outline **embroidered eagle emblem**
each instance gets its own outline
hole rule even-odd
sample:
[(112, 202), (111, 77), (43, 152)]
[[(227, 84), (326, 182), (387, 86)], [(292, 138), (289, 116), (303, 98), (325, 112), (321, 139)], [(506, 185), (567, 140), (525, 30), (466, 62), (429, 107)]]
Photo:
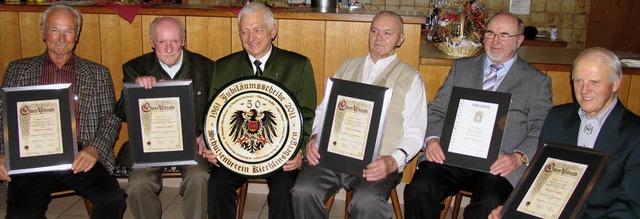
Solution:
[(253, 154), (264, 147), (268, 143), (273, 143), (273, 138), (278, 137), (276, 134), (277, 124), (275, 121), (275, 115), (269, 111), (265, 111), (259, 112), (255, 109), (251, 109), (248, 111), (239, 110), (234, 113), (231, 120), (230, 125), (232, 125), (231, 132), (229, 135), (233, 140), (242, 146), (242, 148)]

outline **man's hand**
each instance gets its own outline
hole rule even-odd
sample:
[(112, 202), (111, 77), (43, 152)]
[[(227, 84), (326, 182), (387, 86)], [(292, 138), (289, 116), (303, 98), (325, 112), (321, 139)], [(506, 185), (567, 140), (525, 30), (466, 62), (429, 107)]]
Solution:
[(501, 211), (503, 207), (504, 206), (499, 206), (497, 207), (493, 210), (491, 212), (488, 217), (488, 219), (500, 219), (501, 215)]
[(95, 164), (98, 160), (99, 154), (98, 156), (98, 151), (92, 146), (87, 146), (82, 149), (75, 158), (72, 164), (72, 170), (74, 174), (76, 174), (80, 172), (87, 172), (95, 166)]
[(438, 138), (433, 138), (428, 141), (427, 144), (425, 151), (425, 155), (427, 160), (431, 162), (442, 164), (444, 163), (445, 157), (444, 153), (440, 144), (440, 139)]
[(310, 139), (306, 146), (306, 154), (307, 160), (309, 164), (314, 166), (319, 164), (320, 155), (317, 146), (316, 139), (316, 135), (313, 135)]
[(196, 143), (198, 150), (198, 155), (202, 155), (203, 154), (203, 150), (206, 149), (204, 139), (202, 134), (200, 135), (196, 138)]
[(496, 161), (491, 165), (490, 169), (490, 173), (494, 175), (499, 175), (503, 177), (504, 177), (514, 172), (522, 166), (523, 164), (520, 160), (520, 158), (518, 154), (514, 153), (507, 153), (509, 154), (504, 154), (500, 155)]
[(11, 179), (8, 174), (8, 172), (6, 168), (4, 159), (4, 155), (0, 155), (0, 180), (9, 181), (10, 183)]
[(371, 182), (380, 180), (386, 178), (390, 174), (398, 169), (398, 166), (394, 158), (390, 156), (382, 156), (377, 159), (368, 165), (367, 164), (367, 169), (363, 170), (363, 176), (366, 180)]
[(220, 166), (217, 162), (217, 158), (215, 154), (211, 150), (204, 148), (203, 147), (201, 154), (199, 150), (199, 152), (203, 158), (207, 159), (207, 161), (211, 163), (217, 167), (221, 167)]
[(156, 78), (153, 76), (140, 76), (135, 79), (135, 83), (142, 86), (146, 89), (151, 89), (157, 82)]
[(301, 151), (298, 151), (298, 152), (294, 158), (294, 159), (289, 160), (284, 164), (283, 169), (285, 171), (291, 171), (296, 169), (300, 167), (302, 163), (302, 155)]

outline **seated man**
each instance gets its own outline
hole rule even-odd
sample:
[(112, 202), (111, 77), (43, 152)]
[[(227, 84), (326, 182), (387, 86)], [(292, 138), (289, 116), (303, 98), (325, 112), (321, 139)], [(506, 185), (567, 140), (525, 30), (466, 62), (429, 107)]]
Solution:
[[(617, 98), (617, 93), (622, 81), (621, 63), (615, 54), (603, 48), (590, 48), (580, 53), (574, 62), (572, 77), (575, 98), (577, 102), (556, 106), (549, 112), (540, 135), (540, 146), (545, 142), (551, 142), (610, 151), (611, 155), (599, 181), (587, 199), (583, 207), (582, 218), (640, 218), (640, 191), (637, 187), (640, 183), (640, 118), (626, 108)], [(499, 218), (502, 206), (493, 211), (489, 218)]]
[[(185, 26), (180, 20), (170, 17), (158, 17), (150, 25), (150, 40), (154, 51), (133, 59), (123, 65), (123, 82), (134, 82), (150, 90), (158, 81), (165, 80), (192, 79), (196, 127), (196, 141), (200, 154), (204, 146), (202, 136), (205, 110), (208, 104), (208, 96), (214, 64), (212, 60), (199, 54), (191, 52), (183, 48), (185, 44)], [(138, 219), (146, 218), (155, 219), (162, 217), (162, 206), (158, 195), (162, 186), (162, 167), (134, 168), (129, 171), (129, 181), (126, 188), (132, 213)], [(209, 177), (208, 171), (209, 167), (208, 162), (200, 156), (196, 156), (197, 165), (179, 166), (182, 178), (180, 186), (180, 193), (183, 197), (183, 214), (185, 218), (196, 219), (194, 218), (207, 219), (207, 184)], [(123, 96), (116, 104), (115, 113), (126, 122)]]
[[(526, 168), (528, 157), (533, 157), (536, 151), (539, 133), (549, 109), (553, 106), (551, 91), (551, 78), (518, 57), (517, 49), (524, 40), (522, 35), (524, 26), (516, 16), (508, 13), (498, 13), (489, 20), (484, 38), (485, 54), (474, 57), (457, 59), (454, 63), (442, 87), (437, 91), (435, 99), (429, 103), (428, 129), (425, 145), (425, 156), (420, 156), (418, 168), (410, 184), (406, 186), (404, 192), (406, 218), (439, 218), (443, 200), (462, 189), (473, 193), (470, 204), (465, 208), (464, 218), (486, 218), (493, 209), (505, 202)], [(492, 163), (489, 173), (451, 166), (442, 164), (446, 158), (440, 142), (450, 97), (454, 86), (463, 87), (508, 93), (512, 95), (504, 134), (500, 147), (500, 154), (497, 160)]]
[[(9, 63), (3, 79), (2, 87), (14, 87), (66, 83), (71, 83), (75, 97), (75, 122), (79, 130), (77, 138), (79, 152), (74, 159), (71, 170), (32, 173), (8, 176), (4, 160), (4, 132), (0, 132), (0, 180), (9, 180), (7, 203), (7, 218), (45, 218), (46, 210), (51, 199), (51, 193), (60, 186), (65, 186), (74, 190), (82, 196), (89, 199), (92, 204), (93, 218), (121, 218), (125, 208), (125, 195), (115, 178), (111, 176), (114, 166), (113, 146), (120, 128), (120, 120), (112, 111), (115, 101), (113, 84), (109, 70), (104, 66), (76, 56), (74, 50), (82, 25), (82, 15), (76, 8), (61, 4), (49, 7), (44, 11), (41, 21), (41, 33), (47, 48), (43, 55), (17, 60)], [(3, 105), (0, 101), (0, 112)]]
[[(243, 50), (221, 58), (216, 63), (210, 94), (211, 97), (228, 83), (236, 79), (255, 75), (277, 81), (290, 91), (299, 104), (304, 120), (304, 130), (302, 144), (308, 142), (311, 124), (314, 116), (313, 109), (316, 103), (316, 90), (313, 71), (310, 59), (297, 53), (281, 49), (271, 44), (277, 35), (278, 29), (271, 10), (263, 4), (258, 2), (251, 2), (243, 7), (238, 16), (238, 28)], [(237, 195), (236, 191), (247, 179), (219, 166), (215, 154), (210, 150), (205, 150), (203, 156), (213, 164), (209, 183), (208, 210), (209, 218), (236, 218), (236, 207)], [(293, 205), (290, 191), (294, 184), (302, 161), (302, 149), (293, 158), (285, 163), (281, 171), (276, 171), (266, 178), (269, 189), (267, 200), (269, 211), (269, 218), (278, 219), (293, 218)]]
[(427, 124), (426, 96), (423, 82), (418, 71), (409, 65), (400, 61), (395, 51), (404, 42), (403, 21), (400, 16), (390, 11), (383, 11), (375, 15), (371, 24), (369, 38), (369, 55), (365, 57), (356, 57), (343, 62), (333, 77), (337, 78), (392, 88), (393, 92), (384, 131), (384, 136), (379, 157), (367, 166), (360, 175), (355, 176), (318, 166), (320, 157), (316, 136), (321, 129), (328, 102), (328, 97), (324, 98), (321, 104), (316, 110), (317, 117), (313, 125), (313, 135), (307, 146), (306, 161), (292, 191), (296, 218), (302, 219), (309, 218), (329, 218), (324, 203), (330, 196), (338, 191), (341, 187), (353, 191), (353, 199), (347, 209), (353, 218), (392, 218), (392, 212), (387, 201), (390, 195), (390, 190), (399, 184), (405, 166), (418, 152), (422, 144)]

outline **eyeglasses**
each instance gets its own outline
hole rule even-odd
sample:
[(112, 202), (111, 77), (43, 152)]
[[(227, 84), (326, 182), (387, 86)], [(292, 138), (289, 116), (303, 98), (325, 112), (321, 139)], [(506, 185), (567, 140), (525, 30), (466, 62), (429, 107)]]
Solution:
[(492, 32), (487, 31), (484, 35), (485, 39), (495, 39), (496, 37), (501, 41), (505, 41), (509, 40), (510, 37), (514, 37), (519, 36), (524, 34), (520, 34), (510, 35), (506, 33), (496, 34)]

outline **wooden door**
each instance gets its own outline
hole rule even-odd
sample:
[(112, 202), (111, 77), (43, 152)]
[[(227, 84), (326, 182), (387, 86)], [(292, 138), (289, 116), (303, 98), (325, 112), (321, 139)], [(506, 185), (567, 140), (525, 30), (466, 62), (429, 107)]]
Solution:
[(640, 53), (640, 25), (637, 24), (638, 18), (638, 12), (640, 12), (640, 5), (637, 0), (591, 0), (586, 43), (586, 48), (597, 46), (606, 48), (615, 51), (627, 51)]

